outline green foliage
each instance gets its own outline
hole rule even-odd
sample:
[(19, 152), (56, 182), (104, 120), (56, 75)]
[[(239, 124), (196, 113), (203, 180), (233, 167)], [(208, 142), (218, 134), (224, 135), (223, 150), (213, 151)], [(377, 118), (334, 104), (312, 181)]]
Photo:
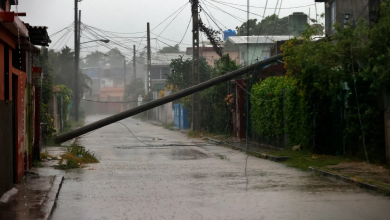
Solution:
[[(172, 93), (189, 87), (192, 85), (192, 60), (190, 59), (183, 60), (183, 57), (181, 57), (176, 59), (172, 59), (170, 66), (171, 68), (171, 74), (167, 75), (166, 86), (173, 86)], [(206, 58), (199, 58), (199, 73), (200, 83), (210, 79), (212, 69), (207, 63)]]
[[(64, 85), (68, 88), (74, 88), (74, 63), (75, 57), (74, 52), (72, 52), (70, 48), (66, 46), (66, 47), (62, 48), (60, 52), (57, 52), (51, 49), (48, 53), (49, 59), (54, 75), (54, 83), (57, 85)], [(91, 87), (87, 84), (92, 82), (91, 78), (87, 75), (82, 73), (82, 72), (79, 68), (79, 79), (78, 88), (79, 94), (72, 93), (72, 96), (83, 97), (83, 93), (91, 92)], [(77, 100), (80, 102), (80, 99)]]
[[(232, 107), (226, 104), (229, 102), (226, 100), (227, 96), (234, 92), (228, 92), (230, 88), (230, 82), (225, 83), (221, 83), (217, 85), (205, 90), (200, 93), (200, 96), (202, 108), (202, 126), (204, 130), (208, 132), (221, 133), (231, 132), (233, 124), (232, 123)], [(239, 68), (235, 61), (230, 59), (229, 55), (223, 55), (217, 62), (215, 67), (212, 72), (212, 78), (214, 78), (235, 70)]]
[(52, 67), (50, 63), (47, 49), (43, 48), (42, 47), (42, 52), (38, 56), (34, 56), (34, 62), (35, 66), (43, 67), (42, 68), (44, 74), (44, 78), (39, 82), (35, 82), (34, 84), (41, 87), (41, 123), (46, 124), (46, 130), (43, 131), (42, 135), (44, 136), (44, 140), (50, 140), (56, 131), (54, 124), (53, 116), (48, 113), (49, 103), (52, 98), (53, 94), (54, 76)]
[(262, 20), (258, 22), (257, 23), (257, 19), (249, 19), (249, 22), (246, 22), (243, 23), (240, 27), (236, 27), (238, 37), (239, 36), (247, 36), (247, 28), (248, 23), (249, 23), (249, 34), (250, 36), (255, 35), (289, 35), (288, 26), (288, 16), (281, 18), (280, 18), (275, 14), (268, 16)]
[(177, 44), (174, 46), (164, 47), (160, 50), (157, 52), (164, 53), (176, 53), (180, 52), (179, 44)]
[[(200, 92), (200, 94), (202, 129), (209, 132), (224, 133), (227, 131), (231, 131), (232, 126), (230, 106), (227, 106), (224, 100), (228, 94), (228, 83), (222, 83)], [(192, 60), (184, 60), (182, 58), (175, 59), (171, 61), (172, 74), (167, 77), (167, 87), (173, 88), (174, 92), (192, 86), (192, 77), (191, 73), (192, 67)], [(223, 55), (220, 60), (216, 62), (215, 68), (210, 67), (204, 58), (200, 58), (200, 81), (202, 82), (215, 77), (222, 75), (239, 68), (235, 61), (230, 59), (229, 55)], [(188, 109), (188, 115), (189, 123), (191, 123), (192, 113), (192, 96), (181, 99), (185, 108)]]
[[(332, 121), (332, 117), (338, 112), (337, 105), (343, 101), (346, 107), (345, 133), (346, 137), (347, 149), (350, 153), (361, 155), (363, 143), (363, 132), (366, 140), (365, 144), (372, 159), (383, 163), (384, 155), (384, 144), (383, 101), (382, 96), (385, 89), (390, 87), (390, 63), (386, 61), (390, 59), (389, 47), (390, 43), (390, 5), (387, 0), (381, 3), (381, 16), (371, 29), (367, 25), (367, 21), (361, 20), (355, 25), (347, 24), (344, 28), (335, 23), (335, 34), (329, 39), (314, 41), (311, 37), (317, 33), (316, 28), (310, 27), (302, 35), (300, 39), (294, 39), (285, 43), (282, 48), (288, 76), (292, 76), (297, 82), (298, 88), (302, 90), (307, 107), (309, 121), (315, 121), (312, 131), (315, 135), (315, 150), (323, 152), (331, 148), (332, 142), (328, 141), (335, 125)], [(346, 100), (342, 100), (340, 94), (346, 89), (347, 93)], [(358, 109), (360, 109), (363, 131), (361, 130), (358, 113)]]
[(62, 110), (62, 120), (64, 123), (65, 124), (67, 123), (68, 115), (69, 112), (68, 107), (71, 101), (72, 95), (72, 90), (67, 87), (64, 85), (60, 85), (56, 86), (58, 87), (62, 90), (57, 94), (62, 97), (62, 106), (61, 104)]
[(73, 159), (68, 159), (70, 160), (67, 160), (66, 168), (68, 169), (72, 169), (79, 168), (78, 163), (72, 160)]
[(291, 77), (270, 77), (253, 86), (251, 92), (252, 93), (251, 100), (252, 105), (251, 116), (252, 124), (256, 132), (257, 132), (266, 138), (280, 137), (287, 133), (289, 139), (289, 143), (291, 146), (300, 144), (303, 148), (307, 147), (310, 139), (308, 127), (307, 108), (302, 92), (298, 88), (296, 80)]
[(277, 156), (284, 156), (291, 157), (283, 163), (290, 167), (294, 167), (303, 171), (307, 171), (309, 167), (325, 168), (330, 165), (336, 165), (343, 162), (350, 162), (354, 161), (354, 158), (346, 157), (347, 156), (339, 157), (327, 155), (317, 155), (313, 154), (308, 150), (294, 151), (290, 149), (285, 150), (270, 152), (266, 154)]
[(136, 80), (132, 80), (130, 84), (125, 87), (125, 91), (124, 102), (130, 102), (129, 105), (131, 107), (136, 107), (137, 105), (138, 97), (139, 95), (144, 96), (145, 92), (144, 82), (143, 79), (137, 78)]

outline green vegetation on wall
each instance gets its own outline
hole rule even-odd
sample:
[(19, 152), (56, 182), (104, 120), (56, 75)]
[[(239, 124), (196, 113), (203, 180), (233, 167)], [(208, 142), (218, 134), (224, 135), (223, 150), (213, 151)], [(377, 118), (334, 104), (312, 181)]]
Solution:
[[(333, 152), (336, 126), (346, 126), (341, 131), (345, 138), (344, 146), (346, 153), (357, 155), (365, 159), (365, 147), (370, 161), (384, 162), (384, 148), (383, 97), (384, 89), (390, 86), (389, 62), (390, 58), (389, 48), (390, 40), (390, 2), (382, 2), (380, 12), (381, 16), (372, 27), (367, 26), (367, 21), (361, 20), (355, 24), (348, 24), (344, 27), (335, 23), (335, 34), (328, 38), (316, 41), (311, 37), (318, 32), (313, 27), (309, 27), (299, 39), (294, 39), (285, 43), (282, 47), (287, 76), (295, 79), (297, 87), (303, 95), (308, 121), (308, 127), (310, 131), (310, 137), (314, 139), (312, 146), (313, 151), (321, 153), (328, 153)], [(340, 106), (345, 106), (345, 120), (340, 124), (335, 120), (342, 114)]]

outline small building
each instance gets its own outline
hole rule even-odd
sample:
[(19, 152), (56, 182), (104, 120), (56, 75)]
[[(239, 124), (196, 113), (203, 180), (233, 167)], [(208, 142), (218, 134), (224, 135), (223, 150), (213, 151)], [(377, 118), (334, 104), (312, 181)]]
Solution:
[(42, 69), (34, 66), (32, 56), (41, 51), (34, 45), (47, 46), (51, 42), (47, 32), (47, 27), (37, 26), (31, 26), (23, 22), (19, 17), (25, 15), (25, 13), (16, 13), (10, 10), (12, 5), (18, 5), (18, 1), (14, 0), (2, 0), (0, 3), (0, 125), (0, 196), (20, 181), (28, 170), (32, 167), (33, 155), (39, 155), (40, 131), (40, 87), (32, 82), (34, 78), (39, 81), (42, 79)]
[[(184, 60), (193, 58), (190, 56), (185, 54), (187, 53), (183, 52), (173, 53), (167, 53), (159, 52), (151, 55), (151, 64), (150, 79), (151, 83), (150, 88), (151, 90), (153, 88), (154, 84), (161, 83), (165, 83), (166, 79), (166, 76), (170, 74), (171, 73), (171, 69), (170, 65), (172, 60), (175, 59), (179, 59), (177, 58), (183, 57)], [(147, 89), (146, 91), (148, 79), (146, 74), (145, 79), (145, 89), (146, 93), (148, 93)]]
[(239, 64), (243, 65), (247, 65), (262, 60), (270, 55), (270, 49), (274, 44), (275, 42), (289, 40), (295, 36), (284, 35), (286, 36), (272, 36), (264, 35), (262, 36), (240, 36), (228, 37), (227, 42), (226, 40), (224, 51), (236, 51), (238, 54)]
[(124, 87), (104, 87), (100, 89), (99, 98), (100, 102), (96, 102), (94, 103), (96, 108), (98, 109), (98, 113), (101, 114), (114, 114), (122, 112), (124, 109), (123, 101), (124, 93)]
[[(199, 56), (205, 58), (209, 66), (215, 67), (215, 63), (220, 59), (220, 56), (215, 52), (214, 48), (210, 46), (206, 46), (204, 43), (202, 47), (199, 47)], [(224, 48), (223, 53), (224, 54), (229, 54), (230, 58), (238, 63), (239, 63), (239, 53), (237, 50), (233, 50), (229, 51), (230, 50), (224, 50), (227, 48)], [(187, 56), (188, 55), (192, 55), (193, 53), (193, 49), (192, 47), (188, 47), (186, 51)]]

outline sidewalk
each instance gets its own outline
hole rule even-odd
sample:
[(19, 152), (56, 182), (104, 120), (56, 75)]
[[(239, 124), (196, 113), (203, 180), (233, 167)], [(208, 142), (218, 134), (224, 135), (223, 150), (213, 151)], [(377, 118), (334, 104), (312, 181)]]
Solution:
[[(0, 219), (49, 219), (54, 209), (56, 200), (64, 178), (65, 171), (61, 170), (55, 170), (52, 166), (57, 164), (58, 160), (49, 160), (51, 161), (42, 162), (43, 167), (37, 168), (32, 168), (29, 173), (25, 176), (19, 184), (15, 185), (15, 187), (4, 194), (0, 199)], [(66, 149), (62, 147), (48, 147), (43, 149), (53, 156), (57, 156), (63, 153)]]

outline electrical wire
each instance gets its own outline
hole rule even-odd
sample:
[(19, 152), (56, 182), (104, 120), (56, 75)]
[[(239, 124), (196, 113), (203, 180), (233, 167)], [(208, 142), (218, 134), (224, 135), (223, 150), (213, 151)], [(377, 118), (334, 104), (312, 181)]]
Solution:
[(126, 126), (126, 128), (132, 135), (135, 139), (144, 144), (147, 146), (151, 146), (154, 147), (154, 145), (151, 145), (146, 143), (142, 141), (134, 135), (132, 131), (124, 124), (121, 122), (114, 122), (117, 123), (122, 124), (125, 128)]
[[(227, 2), (212, 0), (211, 1), (219, 3), (223, 3), (233, 5), (247, 7), (247, 5), (243, 5), (237, 4)], [(299, 6), (284, 8), (279, 8), (282, 9), (291, 9), (298, 8), (309, 7), (314, 5), (316, 4), (311, 4), (309, 5)], [(249, 6), (251, 8), (263, 8), (265, 7)], [(276, 9), (274, 8), (267, 8), (270, 9)]]
[(184, 9), (187, 3), (186, 3), (179, 12), (180, 13), (176, 13), (178, 14), (172, 19), (170, 23), (168, 23), (168, 25), (162, 30), (158, 36), (159, 37), (170, 25), (177, 17)]
[[(234, 18), (238, 21), (241, 22), (245, 22), (245, 19), (243, 19), (234, 15), (230, 14), (232, 13), (227, 12), (216, 6), (215, 6), (208, 2), (209, 4), (209, 5), (205, 3), (203, 4), (207, 7), (205, 8), (208, 8), (207, 5), (215, 9), (216, 10), (217, 10), (229, 15)], [(210, 11), (209, 8), (208, 10)]]
[[(246, 10), (241, 9), (231, 6), (227, 5), (223, 3), (219, 3), (221, 4), (234, 9), (241, 11), (246, 12), (250, 14), (258, 16), (264, 18), (264, 14), (263, 16), (255, 13), (250, 12)], [(211, 3), (207, 0), (204, 1), (208, 1), (209, 4), (213, 4)]]
[[(73, 96), (71, 96), (69, 97), (75, 98), (82, 101), (94, 102), (99, 103), (108, 104), (112, 103), (117, 104), (121, 104), (134, 103), (138, 103), (139, 101), (135, 101), (121, 102), (109, 102), (99, 101), (84, 99)], [(142, 101), (140, 102), (149, 102), (154, 100), (144, 100)]]

